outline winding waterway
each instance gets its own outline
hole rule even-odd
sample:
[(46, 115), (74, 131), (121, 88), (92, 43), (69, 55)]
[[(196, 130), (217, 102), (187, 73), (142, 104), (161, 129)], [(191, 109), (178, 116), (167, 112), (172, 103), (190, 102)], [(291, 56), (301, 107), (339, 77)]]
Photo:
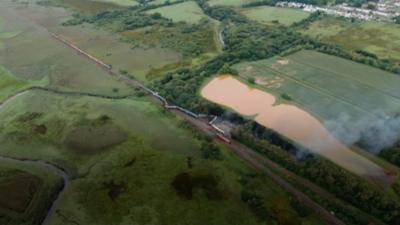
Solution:
[[(11, 157), (4, 156), (0, 156), (0, 161), (6, 162), (12, 162), (22, 164), (38, 166), (47, 170), (63, 178), (63, 187), (58, 191), (56, 199), (52, 203), (43, 220), (41, 224), (44, 225), (48, 224), (49, 219), (51, 218), (55, 211), (58, 205), (59, 200), (62, 195), (69, 185), (70, 184), (70, 180), (69, 176), (63, 169), (56, 166), (48, 162), (41, 160), (20, 159)], [(0, 110), (10, 103), (18, 98), (18, 97), (24, 95), (32, 89), (28, 89), (17, 93), (11, 96), (2, 102), (0, 102)]]
[(228, 75), (224, 75), (213, 79), (201, 90), (202, 97), (214, 102), (231, 108), (241, 114), (247, 116), (254, 116), (254, 120), (267, 127), (294, 141), (298, 144), (308, 149), (313, 153), (320, 155), (326, 158), (348, 170), (360, 175), (371, 176), (384, 176), (383, 169), (371, 161), (354, 152), (335, 138), (317, 119), (307, 112), (293, 105), (285, 104), (275, 105), (276, 98), (271, 94), (248, 86), (233, 77)]
[(41, 160), (37, 160), (19, 159), (10, 157), (0, 156), (0, 161), (4, 161), (22, 164), (38, 166), (45, 169), (50, 171), (58, 175), (63, 178), (63, 185), (62, 189), (58, 191), (57, 197), (52, 203), (50, 208), (47, 213), (42, 222), (42, 225), (46, 225), (51, 217), (54, 213), (58, 205), (58, 204), (60, 197), (69, 185), (70, 179), (67, 173), (62, 169), (48, 162)]

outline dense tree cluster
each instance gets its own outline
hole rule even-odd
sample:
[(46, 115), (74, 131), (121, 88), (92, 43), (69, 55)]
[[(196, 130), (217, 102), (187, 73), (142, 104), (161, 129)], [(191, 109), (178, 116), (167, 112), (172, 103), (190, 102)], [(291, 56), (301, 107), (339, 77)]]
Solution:
[(65, 22), (63, 25), (76, 25), (84, 23), (89, 23), (108, 28), (110, 28), (116, 31), (120, 31), (131, 30), (139, 28), (153, 25), (158, 24), (165, 26), (172, 26), (172, 21), (164, 18), (158, 13), (150, 14), (141, 13), (137, 11), (128, 9), (126, 10), (118, 10), (104, 11), (96, 14), (92, 16), (88, 16), (80, 14), (74, 14), (74, 18)]
[(396, 24), (400, 24), (400, 16), (397, 16), (393, 18), (393, 19)]
[[(400, 224), (400, 204), (383, 190), (372, 184), (362, 178), (357, 176), (322, 158), (309, 155), (301, 160), (297, 160), (293, 158), (293, 154), (284, 154), (286, 153), (296, 151), (293, 145), (287, 139), (283, 139), (269, 129), (262, 128), (254, 122), (249, 122), (238, 127), (234, 133), (234, 137), (249, 146), (277, 162), (288, 169), (314, 182), (344, 200), (389, 224)], [(280, 150), (271, 146), (271, 142), (273, 146), (279, 146)], [(285, 145), (283, 142), (287, 142)]]
[(382, 150), (379, 154), (379, 156), (394, 164), (398, 166), (400, 166), (400, 143), (398, 143), (393, 146), (393, 147)]
[(217, 47), (214, 40), (215, 33), (214, 26), (213, 22), (207, 19), (202, 19), (198, 24), (176, 23), (168, 27), (158, 26), (154, 26), (148, 29), (142, 34), (142, 38), (131, 39), (131, 41), (151, 46), (156, 42), (160, 47), (173, 49), (181, 53), (185, 57), (196, 57), (202, 54), (209, 52), (217, 52)]

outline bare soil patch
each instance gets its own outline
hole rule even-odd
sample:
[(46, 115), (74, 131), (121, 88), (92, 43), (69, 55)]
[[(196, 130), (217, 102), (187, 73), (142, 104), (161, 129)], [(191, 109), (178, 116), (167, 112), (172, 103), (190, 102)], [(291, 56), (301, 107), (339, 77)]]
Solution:
[(285, 65), (289, 64), (289, 60), (285, 59), (279, 59), (281, 60), (277, 60), (276, 62), (281, 65)]

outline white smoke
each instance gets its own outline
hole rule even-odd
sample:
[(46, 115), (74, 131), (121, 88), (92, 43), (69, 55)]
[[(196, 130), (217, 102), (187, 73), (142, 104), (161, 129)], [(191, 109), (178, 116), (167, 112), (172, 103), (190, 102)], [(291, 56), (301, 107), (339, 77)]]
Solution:
[(400, 117), (396, 116), (389, 116), (382, 112), (375, 112), (376, 117), (372, 116), (360, 118), (353, 118), (349, 115), (345, 113), (341, 113), (336, 120), (329, 120), (324, 123), (325, 127), (338, 139), (348, 146), (358, 143), (362, 143), (368, 150), (374, 153), (379, 153), (383, 149), (393, 146), (400, 138)]

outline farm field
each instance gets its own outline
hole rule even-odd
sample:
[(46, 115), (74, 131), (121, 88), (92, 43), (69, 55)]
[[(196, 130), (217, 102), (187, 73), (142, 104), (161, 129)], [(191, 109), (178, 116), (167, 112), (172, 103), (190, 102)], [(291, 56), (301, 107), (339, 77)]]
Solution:
[(158, 8), (147, 11), (147, 13), (153, 14), (154, 13), (159, 13), (164, 17), (168, 18), (175, 22), (181, 22), (196, 23), (200, 21), (200, 20), (204, 18), (208, 18), (203, 12), (201, 8), (193, 1), (188, 1), (182, 3)]
[(364, 50), (372, 53), (382, 58), (393, 59), (400, 63), (400, 31), (399, 33), (400, 26), (393, 23), (373, 22), (355, 22), (353, 23), (345, 19), (330, 17), (325, 17), (320, 20), (315, 21), (310, 25), (302, 29), (301, 32), (315, 38), (340, 45), (349, 50)]
[(240, 6), (244, 4), (246, 4), (257, 1), (258, 0), (210, 0), (209, 3), (210, 6)]
[(138, 5), (138, 2), (135, 0), (90, 0), (93, 1), (102, 2), (111, 3), (123, 6), (133, 6)]
[(247, 63), (239, 64), (233, 67), (238, 70), (240, 75), (246, 78), (253, 77), (257, 85), (273, 93), (283, 101), (290, 99), (289, 101), (297, 104), (314, 115), (322, 121), (331, 120), (335, 120), (343, 114), (349, 115), (351, 119), (363, 119), (376, 116), (376, 114), (383, 113), (389, 115), (394, 115), (400, 111), (400, 93), (398, 87), (400, 84), (400, 78), (396, 75), (343, 59), (311, 51), (304, 50), (283, 58), (275, 58)]
[(242, 9), (241, 8), (240, 13), (244, 15), (250, 19), (262, 23), (267, 24), (271, 24), (277, 21), (281, 24), (289, 26), (295, 22), (298, 22), (308, 17), (309, 13), (301, 10), (286, 8), (274, 7), (264, 6), (259, 7), (255, 7)]

